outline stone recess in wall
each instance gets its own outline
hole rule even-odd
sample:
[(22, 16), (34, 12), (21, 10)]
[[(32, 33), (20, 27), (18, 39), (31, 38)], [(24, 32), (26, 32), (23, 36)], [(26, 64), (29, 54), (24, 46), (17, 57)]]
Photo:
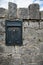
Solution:
[(15, 3), (9, 2), (8, 5), (8, 17), (11, 21), (12, 18), (13, 21), (13, 19), (17, 18), (17, 5)]
[(30, 4), (29, 8), (28, 6), (29, 12), (29, 19), (40, 19), (39, 8), (39, 4)]

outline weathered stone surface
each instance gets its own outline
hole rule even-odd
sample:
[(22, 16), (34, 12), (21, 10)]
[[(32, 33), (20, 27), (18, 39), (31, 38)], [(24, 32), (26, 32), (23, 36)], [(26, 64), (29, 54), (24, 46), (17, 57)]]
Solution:
[(40, 28), (43, 29), (43, 21), (41, 22), (40, 23)]
[(27, 65), (39, 65), (36, 63), (30, 63)]
[(39, 27), (39, 26), (38, 22), (34, 22), (30, 21), (28, 26), (29, 28), (38, 29)]
[(30, 44), (30, 43), (27, 39), (23, 39), (23, 44), (24, 46), (28, 44)]
[(0, 65), (13, 65), (11, 61), (12, 61), (12, 60), (11, 56), (7, 56), (5, 57), (1, 55), (0, 56)]
[(28, 6), (29, 12), (29, 19), (40, 19), (39, 10), (39, 4), (30, 4), (29, 8)]
[(23, 22), (23, 27), (28, 27), (28, 24), (30, 24), (26, 21)]
[(0, 42), (3, 41), (5, 41), (5, 18), (2, 19), (1, 17), (0, 22)]
[(12, 57), (12, 64), (15, 65), (21, 65), (21, 58), (16, 58)]
[(21, 58), (16, 58), (13, 56), (11, 55), (13, 54), (6, 54), (8, 55), (4, 54), (6, 55), (2, 54), (0, 56), (0, 65), (21, 65)]
[[(39, 47), (36, 45), (30, 45), (29, 48), (31, 51), (32, 59), (36, 54), (37, 56), (40, 52)], [(34, 60), (34, 59), (33, 58), (33, 60)]]
[(28, 31), (28, 22), (26, 21), (24, 22), (23, 23), (23, 28), (22, 26), (23, 34), (22, 33), (23, 40), (23, 44), (24, 44), (28, 41), (25, 42), (24, 38), (25, 34), (25, 31), (27, 35)]
[(0, 17), (5, 17), (6, 15), (6, 11), (8, 11), (4, 8), (0, 8)]
[(40, 65), (43, 65), (43, 61), (41, 61), (36, 64)]
[(18, 13), (18, 18), (23, 19), (29, 19), (28, 8), (19, 8)]
[(17, 54), (19, 54), (19, 58), (21, 53), (22, 55), (24, 52), (22, 48), (17, 46), (15, 46), (16, 55)]
[(0, 32), (5, 32), (5, 19), (0, 19)]
[(8, 16), (10, 20), (14, 20), (13, 19), (17, 18), (17, 5), (15, 3), (9, 2), (8, 5)]
[(39, 54), (38, 56), (37, 54), (34, 58), (34, 62), (39, 63), (43, 61), (43, 55)]
[(38, 31), (37, 29), (38, 37), (39, 41), (42, 42), (43, 42), (43, 29), (39, 29)]
[(5, 33), (2, 33), (1, 31), (0, 36), (0, 42), (4, 42), (5, 44)]
[(38, 41), (38, 35), (35, 29), (32, 29), (28, 27), (27, 29), (26, 27), (23, 35), (23, 39), (27, 39), (29, 41), (33, 43), (37, 43)]
[(41, 13), (41, 19), (43, 19), (43, 11), (39, 12)]
[(39, 42), (40, 44), (39, 45), (40, 53), (43, 53), (43, 42)]
[(38, 54), (40, 53), (40, 51), (38, 45), (33, 44), (35, 45), (31, 44), (32, 45), (27, 44), (24, 51), (24, 56), (26, 54), (31, 55), (32, 60), (34, 60), (33, 57)]
[(30, 55), (26, 54), (21, 56), (23, 57), (22, 58), (24, 62), (28, 64), (28, 63), (32, 63), (32, 60)]
[[(31, 63), (31, 59), (30, 59), (31, 57), (28, 55), (27, 56), (26, 55), (21, 58), (14, 58), (14, 57), (12, 57), (12, 55), (7, 55), (8, 56), (0, 55), (0, 65), (37, 65), (37, 63)], [(27, 60), (27, 59), (30, 59), (30, 60)], [(30, 61), (28, 62), (28, 61)], [(30, 63), (29, 62), (30, 62)]]
[(5, 41), (5, 19), (0, 19), (0, 42), (3, 41)]
[(4, 51), (3, 47), (4, 46), (0, 45), (0, 53), (3, 53)]
[(23, 22), (23, 39), (27, 40), (26, 39), (29, 41), (34, 41), (32, 40), (36, 41), (34, 40), (38, 41), (38, 35), (36, 30), (34, 30), (39, 28), (38, 22), (25, 22), (27, 21)]
[[(0, 46), (0, 53), (13, 53), (13, 49), (15, 48), (12, 47), (11, 49), (11, 46), (7, 46), (3, 44), (1, 45)], [(2, 50), (4, 51), (1, 51)], [(14, 50), (14, 51), (15, 51), (16, 50)]]

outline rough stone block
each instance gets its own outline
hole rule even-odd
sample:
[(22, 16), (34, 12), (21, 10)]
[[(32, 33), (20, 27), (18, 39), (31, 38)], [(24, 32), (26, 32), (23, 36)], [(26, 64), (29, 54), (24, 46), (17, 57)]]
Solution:
[(5, 41), (5, 33), (2, 33), (1, 31), (0, 36), (0, 42), (3, 41)]
[(38, 31), (37, 29), (38, 37), (39, 41), (42, 42), (43, 42), (43, 29), (39, 29)]
[(34, 43), (38, 43), (38, 35), (35, 29), (32, 29), (28, 27), (27, 29), (26, 27), (23, 33), (23, 39), (25, 39), (26, 41), (26, 39), (30, 42)]
[(3, 34), (1, 34), (0, 37), (0, 41), (3, 41)]
[(43, 42), (40, 42), (39, 46), (40, 52), (41, 53), (43, 53)]
[(29, 19), (40, 19), (39, 10), (39, 4), (30, 4), (29, 8), (28, 6), (29, 12)]
[(19, 59), (12, 57), (12, 64), (15, 65), (21, 65), (21, 59)]
[(17, 57), (17, 53), (19, 58), (20, 58), (21, 54), (25, 53), (24, 52), (22, 48), (22, 47), (15, 46), (15, 49), (16, 53), (15, 51)]
[(8, 46), (4, 46), (4, 52), (7, 53), (12, 53), (13, 46), (11, 49), (10, 45), (8, 48)]
[(38, 45), (33, 44), (35, 45), (31, 44), (31, 41), (29, 46), (29, 42), (27, 45), (26, 44), (24, 48), (22, 47), (23, 52), (24, 50), (24, 56), (26, 54), (31, 55), (32, 60), (35, 60), (33, 58), (34, 56), (39, 54), (40, 53), (40, 49), (39, 49)]
[(13, 53), (12, 56), (14, 59), (20, 59), (21, 58), (21, 54), (17, 53)]
[(0, 19), (0, 41), (5, 41), (5, 19)]
[(41, 19), (43, 19), (43, 11), (39, 12), (41, 13)]
[(38, 29), (39, 27), (39, 26), (38, 22), (34, 22), (30, 21), (28, 26), (29, 28)]
[(27, 65), (39, 65), (36, 63), (30, 63)]
[(29, 44), (31, 43), (27, 40), (29, 39), (25, 39), (23, 40), (23, 44), (25, 47), (28, 43)]
[(0, 45), (0, 53), (3, 53), (4, 51), (3, 47), (4, 46)]
[(5, 56), (0, 55), (0, 65), (13, 65), (11, 56), (3, 57)]
[(22, 58), (25, 63), (32, 63), (32, 60), (30, 55), (26, 54), (21, 56), (23, 57)]
[(26, 21), (23, 22), (23, 27), (28, 27), (28, 22)]
[[(29, 40), (27, 41), (29, 44), (29, 41), (34, 42), (32, 43), (37, 42), (38, 42), (38, 35), (35, 29), (38, 29), (39, 27), (38, 22), (23, 22), (23, 39), (27, 40), (25, 39)], [(35, 42), (35, 40), (36, 40), (36, 41)], [(23, 43), (24, 43), (24, 42), (23, 41)]]
[[(11, 49), (11, 46), (7, 46), (3, 44), (1, 45), (0, 46), (0, 53), (13, 53), (13, 49), (15, 48), (12, 47)], [(14, 51), (15, 51), (16, 50), (14, 50)]]
[(40, 52), (39, 47), (36, 45), (30, 45), (29, 48), (31, 51), (31, 55), (33, 56), (31, 56), (34, 63), (34, 56), (38, 55)]
[(37, 63), (39, 65), (43, 65), (43, 60)]
[(0, 19), (0, 32), (5, 32), (5, 19)]
[(24, 33), (25, 31), (27, 35), (28, 29), (28, 22), (26, 21), (24, 22), (23, 23), (23, 28), (22, 26), (23, 31), (23, 35), (22, 33), (23, 39), (24, 39), (25, 34)]
[(21, 19), (29, 19), (28, 8), (19, 8), (18, 13), (18, 17)]
[(0, 17), (5, 17), (6, 15), (6, 9), (4, 8), (0, 8)]
[(40, 28), (43, 29), (43, 21), (41, 22), (40, 23)]
[(42, 63), (43, 59), (42, 55), (43, 57), (43, 55), (39, 54), (40, 55), (36, 55), (34, 58), (34, 62), (38, 63)]
[(13, 19), (17, 18), (17, 5), (15, 3), (9, 2), (8, 5), (8, 15), (9, 19), (13, 20)]

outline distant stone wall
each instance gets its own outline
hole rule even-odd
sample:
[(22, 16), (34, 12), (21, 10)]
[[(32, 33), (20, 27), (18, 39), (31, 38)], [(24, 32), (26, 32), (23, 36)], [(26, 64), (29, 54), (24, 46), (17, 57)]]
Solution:
[[(8, 10), (4, 10), (4, 12), (7, 12), (3, 14), (0, 18), (0, 65), (43, 65), (43, 12), (40, 12), (39, 9), (39, 5), (37, 4), (32, 4), (27, 8), (21, 8), (17, 9), (17, 5), (15, 3), (11, 3), (10, 1), (8, 8)], [(5, 21), (6, 19), (11, 20), (18, 20), (16, 19), (21, 20), (23, 21), (22, 25), (23, 35), (22, 33), (23, 41), (22, 39), (23, 43), (23, 46), (14, 46), (16, 47), (12, 46), (6, 46), (5, 43), (5, 34), (6, 36), (5, 29)], [(35, 7), (35, 11), (34, 9)]]
[(13, 3), (9, 2), (8, 5), (8, 19), (11, 20), (12, 19), (13, 21), (13, 19), (17, 18), (17, 5)]
[(18, 18), (23, 19), (29, 19), (29, 15), (28, 8), (19, 8), (18, 13)]
[(29, 12), (29, 18), (32, 19), (40, 19), (39, 7), (39, 4), (30, 4), (29, 8), (28, 6)]

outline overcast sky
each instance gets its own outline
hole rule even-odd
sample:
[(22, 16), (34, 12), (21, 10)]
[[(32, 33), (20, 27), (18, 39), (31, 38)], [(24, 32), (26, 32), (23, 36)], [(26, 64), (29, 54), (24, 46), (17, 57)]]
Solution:
[(19, 8), (20, 7), (28, 7), (30, 4), (35, 3), (39, 3), (40, 7), (40, 10), (43, 10), (43, 0), (0, 0), (0, 7), (3, 7), (7, 9), (8, 7), (8, 2), (13, 2), (17, 4)]

